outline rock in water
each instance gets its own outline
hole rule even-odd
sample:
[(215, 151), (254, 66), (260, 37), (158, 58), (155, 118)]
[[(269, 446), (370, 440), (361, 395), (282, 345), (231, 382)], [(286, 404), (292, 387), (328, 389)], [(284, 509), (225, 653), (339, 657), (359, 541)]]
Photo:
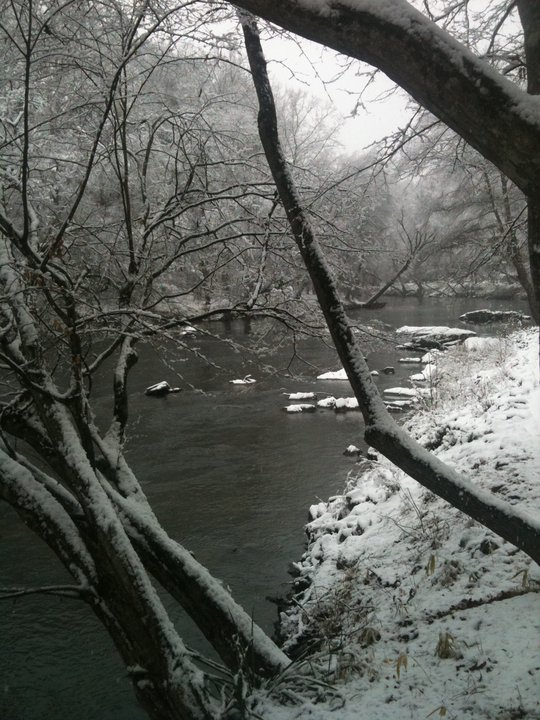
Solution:
[(307, 403), (302, 403), (300, 404), (293, 404), (283, 407), (283, 410), (288, 413), (296, 413), (315, 412), (317, 409), (316, 405), (311, 404)]
[(162, 381), (148, 387), (145, 391), (145, 395), (151, 396), (155, 396), (160, 397), (172, 393), (177, 393), (181, 391), (181, 388), (177, 387), (171, 387), (168, 382)]
[(352, 444), (347, 447), (343, 453), (343, 455), (348, 456), (354, 456), (358, 457), (363, 454), (361, 450), (356, 446)]
[(237, 385), (247, 385), (255, 383), (257, 381), (249, 374), (240, 379), (235, 379), (228, 381), (232, 384)]
[(471, 311), (466, 313), (458, 318), (462, 321), (477, 324), (481, 324), (497, 322), (528, 321), (532, 318), (531, 317), (520, 312), (516, 311), (494, 311), (487, 309), (480, 309), (482, 310)]

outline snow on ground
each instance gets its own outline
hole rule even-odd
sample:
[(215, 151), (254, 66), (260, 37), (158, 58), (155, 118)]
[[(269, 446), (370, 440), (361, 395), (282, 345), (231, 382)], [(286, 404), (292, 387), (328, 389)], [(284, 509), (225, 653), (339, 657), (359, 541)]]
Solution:
[[(256, 696), (256, 716), (278, 720), (304, 719), (383, 720), (437, 718), (512, 720), (516, 718), (540, 718), (540, 569), (529, 557), (436, 497), (381, 457), (363, 462), (349, 478), (345, 493), (311, 508), (311, 522), (307, 525), (308, 549), (297, 566), (296, 594), (288, 614), (282, 614), (282, 629), (286, 651), (303, 654), (269, 691)], [(485, 345), (481, 353), (456, 347), (439, 360), (443, 370), (436, 394), (404, 422), (421, 442), (482, 487), (537, 516), (540, 510), (540, 389), (538, 385), (538, 334), (531, 330)]]

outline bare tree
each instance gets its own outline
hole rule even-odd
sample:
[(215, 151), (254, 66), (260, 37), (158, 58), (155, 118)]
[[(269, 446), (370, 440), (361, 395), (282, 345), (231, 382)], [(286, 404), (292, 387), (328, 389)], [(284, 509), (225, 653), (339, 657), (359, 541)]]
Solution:
[(536, 100), (530, 96), (540, 93), (540, 8), (535, 0), (518, 0), (512, 7), (517, 7), (523, 28), (528, 92), (522, 90), (468, 49), (430, 18), (403, 0), (396, 4), (361, 3), (352, 6), (329, 3), (324, 13), (319, 5), (301, 5), (285, 0), (279, 0), (271, 5), (261, 0), (241, 0), (238, 5), (255, 14), (302, 36), (379, 68), (404, 89), (421, 105), (443, 121), (497, 167), (522, 190), (528, 201), (528, 242), (530, 267), (535, 300), (532, 311), (536, 321), (540, 321), (540, 195), (538, 191), (540, 127)]
[(500, 172), (454, 133), (426, 112), (415, 122), (416, 136), (403, 139), (404, 144), (393, 156), (393, 165), (385, 170), (391, 191), (402, 199), (404, 221), (412, 226), (422, 226), (437, 237), (430, 245), (432, 251), (429, 258), (422, 252), (403, 281), (415, 282), (413, 274), (438, 283), (435, 287), (449, 293), (474, 293), (484, 280), (495, 289), (496, 279), (521, 285), (533, 308), (534, 302), (527, 257), (525, 200), (519, 189)]
[[(198, 25), (206, 31), (209, 18), (206, 7), (179, 7), (159, 13), (147, 2), (129, 8), (123, 3), (92, 4), (82, 18), (77, 1), (55, 5), (3, 2), (0, 41), (12, 75), (2, 118), (0, 225), (0, 360), (3, 377), (0, 405), (0, 496), (48, 544), (72, 577), (72, 584), (56, 591), (86, 601), (106, 628), (126, 666), (140, 704), (152, 718), (210, 719), (226, 709), (236, 690), (225, 678), (236, 673), (252, 675), (256, 682), (282, 671), (289, 661), (213, 576), (162, 529), (122, 452), (128, 413), (128, 373), (137, 360), (136, 343), (158, 335), (182, 344), (182, 325), (236, 307), (229, 301), (200, 310), (185, 301), (245, 253), (262, 247), (268, 234), (260, 224), (261, 209), (273, 207), (274, 188), (248, 155), (225, 152), (232, 135), (213, 130), (196, 82), (209, 66), (197, 70), (190, 58), (179, 55), (167, 27), (169, 19), (193, 33)], [(222, 659), (225, 693), (211, 693), (213, 683), (181, 640), (158, 595), (158, 584), (165, 588), (194, 619)], [(112, 361), (113, 408), (108, 427), (97, 427), (92, 406), (93, 377), (106, 360)], [(159, 98), (164, 52), (177, 67), (190, 67), (190, 100)], [(237, 300), (258, 313), (249, 286)]]

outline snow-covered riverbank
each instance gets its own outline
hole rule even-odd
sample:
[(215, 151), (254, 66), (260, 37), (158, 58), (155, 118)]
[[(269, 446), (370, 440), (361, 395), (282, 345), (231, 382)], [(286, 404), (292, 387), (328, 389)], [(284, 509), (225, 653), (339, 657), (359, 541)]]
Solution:
[[(297, 566), (296, 594), (281, 627), (287, 650), (309, 656), (309, 661), (298, 661), (278, 685), (281, 703), (275, 706), (267, 695), (259, 700), (256, 712), (264, 718), (328, 718), (375, 720), (436, 717), (459, 718), (540, 718), (540, 570), (527, 556), (437, 498), (380, 457), (360, 464), (350, 475), (344, 494), (312, 507), (307, 551)], [(538, 334), (533, 329), (499, 341), (458, 348), (439, 356), (437, 378), (426, 405), (405, 422), (420, 441), (479, 485), (532, 514), (540, 514), (540, 389), (538, 383)], [(289, 693), (290, 709), (281, 704)], [(307, 688), (309, 700), (299, 700)]]

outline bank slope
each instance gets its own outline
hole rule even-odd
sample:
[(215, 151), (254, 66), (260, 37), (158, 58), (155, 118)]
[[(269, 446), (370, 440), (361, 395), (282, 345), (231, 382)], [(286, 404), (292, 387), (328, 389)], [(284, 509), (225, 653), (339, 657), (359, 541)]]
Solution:
[[(286, 649), (308, 659), (295, 662), (295, 672), (317, 678), (301, 701), (302, 692), (289, 693), (290, 708), (283, 707), (288, 681), (285, 676), (276, 691), (284, 692), (279, 707), (267, 696), (257, 699), (257, 713), (265, 718), (329, 718), (375, 720), (436, 717), (510, 720), (514, 718), (540, 718), (540, 569), (527, 556), (449, 506), (382, 458), (359, 465), (343, 494), (311, 508), (311, 522), (307, 525), (308, 549), (297, 567), (297, 591), (290, 610), (280, 618)], [(431, 389), (429, 402), (405, 423), (423, 444), (490, 492), (537, 516), (540, 511), (540, 391), (538, 383), (538, 333), (531, 330), (492, 343), (476, 344), (439, 355), (437, 381)]]

